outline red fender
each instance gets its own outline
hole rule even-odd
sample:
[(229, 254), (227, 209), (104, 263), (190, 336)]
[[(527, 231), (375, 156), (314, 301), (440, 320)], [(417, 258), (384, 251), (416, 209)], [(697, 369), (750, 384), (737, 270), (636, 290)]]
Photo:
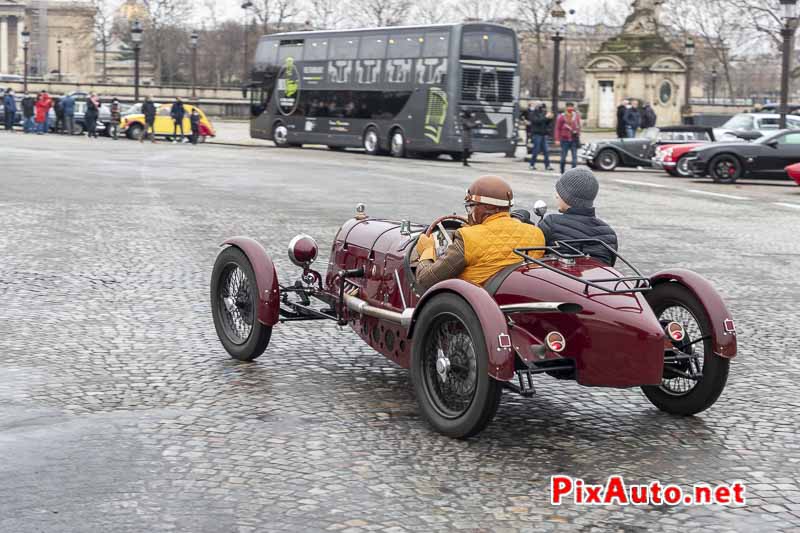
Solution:
[(489, 359), (488, 364), (490, 376), (497, 380), (506, 381), (513, 379), (514, 375), (514, 361), (515, 355), (513, 351), (506, 318), (492, 296), (480, 286), (460, 279), (449, 279), (436, 284), (426, 292), (416, 306), (411, 321), (408, 337), (412, 338), (415, 325), (422, 309), (429, 300), (436, 295), (445, 292), (455, 293), (468, 302), (476, 314), (482, 327)]
[(234, 237), (226, 240), (221, 246), (229, 245), (239, 248), (246, 256), (250, 262), (255, 274), (259, 300), (257, 315), (258, 321), (269, 326), (275, 325), (279, 321), (280, 294), (276, 270), (264, 247), (256, 241), (247, 237)]
[(685, 269), (675, 269), (656, 273), (650, 278), (653, 286), (664, 283), (679, 283), (692, 292), (698, 299), (705, 309), (710, 319), (712, 331), (713, 350), (719, 356), (730, 359), (736, 356), (737, 350), (737, 342), (734, 321), (721, 296), (707, 279), (696, 273)]

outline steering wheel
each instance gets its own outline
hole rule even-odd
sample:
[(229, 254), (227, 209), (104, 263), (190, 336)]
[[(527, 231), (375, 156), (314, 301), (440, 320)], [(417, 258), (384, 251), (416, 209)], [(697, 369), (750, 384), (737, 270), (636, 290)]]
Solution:
[(444, 221), (451, 220), (457, 221), (463, 224), (468, 224), (468, 220), (466, 217), (453, 214), (451, 215), (447, 215), (440, 217), (433, 221), (427, 229), (425, 233), (426, 236), (431, 236), (433, 232), (437, 230), (437, 229), (447, 236), (447, 240), (450, 241), (449, 235), (443, 225), (442, 225)]
[[(411, 267), (412, 263), (416, 263), (418, 259), (416, 251), (416, 245), (419, 237), (416, 237), (408, 246), (404, 256), (403, 267), (405, 277), (413, 291), (420, 297), (422, 293), (416, 283), (414, 273)], [(443, 237), (447, 242), (447, 247), (452, 243), (452, 239), (442, 223), (448, 220), (456, 221), (464, 224), (468, 224), (467, 218), (459, 215), (447, 215), (438, 218), (431, 223), (424, 233), (425, 235), (430, 236), (436, 231), (440, 232)], [(439, 250), (437, 249), (437, 256), (441, 256), (445, 249)]]

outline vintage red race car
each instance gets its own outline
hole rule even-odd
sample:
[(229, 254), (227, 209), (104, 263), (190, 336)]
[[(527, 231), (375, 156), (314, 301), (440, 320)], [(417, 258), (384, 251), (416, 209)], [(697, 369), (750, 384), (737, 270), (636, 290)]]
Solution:
[(785, 169), (790, 178), (792, 178), (800, 186), (800, 162), (786, 167)]
[[(289, 242), (289, 259), (303, 271), (297, 282), (280, 285), (274, 264), (260, 243), (246, 236), (226, 240), (213, 268), (210, 296), (216, 334), (232, 358), (252, 362), (268, 347), (273, 327), (280, 322), (327, 320), (350, 326), (365, 342), (399, 366), (409, 369), (421, 414), (439, 433), (460, 439), (479, 433), (494, 417), (504, 388), (525, 396), (533, 394), (537, 377), (544, 374), (590, 386), (613, 387), (641, 387), (649, 400), (661, 410), (678, 415), (693, 415), (710, 407), (723, 391), (737, 346), (734, 322), (721, 297), (706, 279), (688, 270), (670, 269), (646, 277), (617, 253), (618, 270), (581, 252), (587, 244), (598, 245), (598, 240), (563, 241), (540, 249), (518, 249), (519, 263), (503, 269), (481, 287), (460, 279), (445, 280), (422, 294), (415, 282), (416, 242), (423, 232), (434, 236), (442, 250), (466, 219), (451, 214), (424, 225), (368, 217), (360, 204), (355, 215), (340, 227), (333, 244), (326, 274), (311, 268), (318, 255), (318, 244), (308, 235), (298, 235)], [(537, 203), (536, 214), (543, 216), (544, 206)]]
[(665, 170), (668, 174), (674, 177), (691, 177), (692, 174), (688, 166), (688, 158), (685, 156), (693, 149), (699, 147), (708, 143), (695, 143), (691, 144), (673, 144), (660, 146), (656, 148), (656, 152), (652, 160), (652, 167)]

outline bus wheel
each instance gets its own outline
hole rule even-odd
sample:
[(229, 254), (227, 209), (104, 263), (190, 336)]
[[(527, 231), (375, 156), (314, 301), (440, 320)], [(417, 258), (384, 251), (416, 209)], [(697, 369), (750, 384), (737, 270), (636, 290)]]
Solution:
[(283, 123), (278, 123), (273, 126), (272, 136), (273, 141), (277, 147), (286, 147), (289, 145), (288, 140), (288, 130)]
[(366, 153), (370, 155), (379, 155), (380, 152), (379, 139), (377, 131), (374, 127), (369, 127), (366, 131), (363, 138), (363, 146)]
[(406, 156), (405, 142), (405, 138), (403, 132), (399, 129), (394, 129), (391, 136), (390, 147), (390, 152), (393, 157), (402, 158)]

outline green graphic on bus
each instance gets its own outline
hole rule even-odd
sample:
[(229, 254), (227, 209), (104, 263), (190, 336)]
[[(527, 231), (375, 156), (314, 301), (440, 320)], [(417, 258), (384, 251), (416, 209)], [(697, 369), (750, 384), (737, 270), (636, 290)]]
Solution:
[(437, 87), (431, 87), (428, 91), (427, 107), (426, 112), (424, 128), (425, 132), (424, 135), (436, 144), (440, 143), (447, 112), (448, 104), (448, 100), (445, 91)]

